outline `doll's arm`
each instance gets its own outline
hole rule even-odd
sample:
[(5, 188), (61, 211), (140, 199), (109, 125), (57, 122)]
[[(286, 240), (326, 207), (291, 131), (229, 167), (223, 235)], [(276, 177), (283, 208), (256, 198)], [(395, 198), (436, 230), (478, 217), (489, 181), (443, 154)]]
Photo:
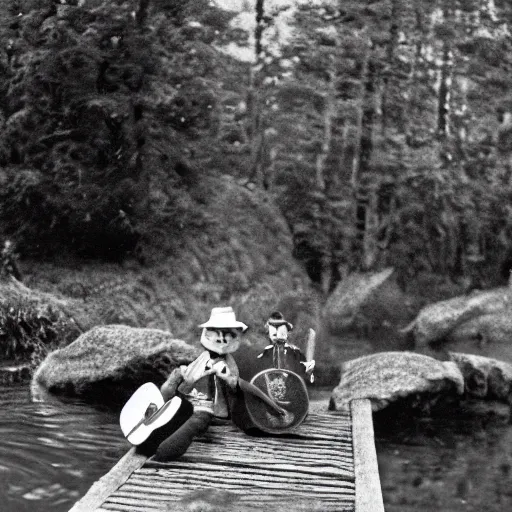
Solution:
[(161, 387), (160, 390), (165, 401), (167, 401), (174, 397), (176, 393), (178, 387), (183, 380), (182, 371), (181, 373), (181, 368), (178, 367), (173, 370), (167, 379)]
[(301, 361), (301, 364), (304, 365), (306, 374), (310, 375), (313, 371), (315, 368), (315, 359), (308, 361)]

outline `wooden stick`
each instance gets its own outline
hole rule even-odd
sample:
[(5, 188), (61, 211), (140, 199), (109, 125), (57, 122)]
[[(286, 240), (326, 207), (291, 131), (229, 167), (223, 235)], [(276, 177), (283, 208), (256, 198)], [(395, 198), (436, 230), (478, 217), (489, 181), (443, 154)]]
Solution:
[[(316, 333), (314, 329), (310, 328), (308, 334), (307, 344), (306, 351), (306, 361), (311, 361), (314, 359), (314, 355), (316, 344)], [(315, 377), (313, 371), (309, 377), (310, 383), (314, 383)]]
[(306, 355), (306, 361), (310, 361), (314, 359), (314, 355), (316, 344), (316, 333), (314, 329), (310, 328), (309, 330), (307, 342)]

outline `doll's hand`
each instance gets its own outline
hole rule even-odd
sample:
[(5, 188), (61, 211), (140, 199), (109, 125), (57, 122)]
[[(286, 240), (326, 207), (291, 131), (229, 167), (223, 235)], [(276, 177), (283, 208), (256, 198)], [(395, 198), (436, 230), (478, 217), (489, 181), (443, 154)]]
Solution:
[(310, 360), (312, 361), (302, 361), (301, 364), (305, 366), (305, 370), (306, 374), (310, 375), (313, 373), (315, 366), (315, 360)]
[(225, 381), (229, 386), (234, 388), (237, 383), (237, 378), (232, 374), (227, 365), (224, 361), (220, 361), (215, 363), (213, 367), (213, 371), (215, 372), (216, 376)]
[(231, 373), (227, 365), (224, 361), (219, 361), (213, 365), (213, 370), (217, 376), (223, 379), (224, 379), (232, 374)]

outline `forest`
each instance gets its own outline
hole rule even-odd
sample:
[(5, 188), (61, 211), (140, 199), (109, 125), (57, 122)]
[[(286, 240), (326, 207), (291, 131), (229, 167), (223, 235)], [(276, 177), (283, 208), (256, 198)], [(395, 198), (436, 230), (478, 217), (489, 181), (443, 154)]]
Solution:
[[(278, 205), (292, 232), (295, 257), (304, 264), (312, 281), (327, 293), (349, 272), (394, 267), (403, 284), (422, 272), (432, 272), (476, 288), (506, 283), (512, 262), (512, 4), (507, 0), (368, 0), (290, 2), (265, 0), (241, 0), (238, 11), (223, 9), (220, 0), (3, 0), (0, 7), (0, 238), (12, 241), (22, 258), (50, 259), (65, 252), (79, 258), (114, 261), (136, 256), (141, 262), (154, 250), (171, 252), (181, 237), (197, 234), (210, 220), (201, 206), (208, 189), (202, 186), (206, 179), (228, 174), (249, 189), (261, 189), (269, 200)], [(249, 22), (246, 27), (236, 22), (242, 14)]]

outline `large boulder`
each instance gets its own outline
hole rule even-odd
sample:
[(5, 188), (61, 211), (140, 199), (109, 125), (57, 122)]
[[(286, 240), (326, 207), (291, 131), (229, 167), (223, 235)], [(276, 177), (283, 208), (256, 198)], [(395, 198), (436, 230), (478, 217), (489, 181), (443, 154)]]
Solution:
[[(387, 320), (390, 315), (403, 310), (403, 296), (395, 283), (395, 289), (384, 298), (375, 297), (385, 284), (390, 283), (389, 279), (393, 272), (392, 267), (378, 272), (354, 273), (350, 274), (339, 283), (329, 297), (323, 310), (323, 318), (327, 328), (333, 334), (339, 334), (352, 329), (366, 329), (378, 328)], [(400, 302), (399, 309), (393, 303), (393, 297), (397, 297)], [(383, 307), (387, 310), (382, 311)]]
[(182, 364), (188, 364), (199, 354), (199, 348), (190, 346), (182, 340), (174, 339), (171, 333), (157, 329), (137, 328), (121, 325), (97, 326), (78, 337), (75, 341), (66, 347), (50, 353), (38, 368), (33, 377), (33, 390), (40, 386), (52, 393), (77, 396), (87, 401), (104, 403), (109, 406), (121, 406), (139, 386), (146, 382), (151, 381), (158, 385), (162, 384), (172, 369)]
[(483, 314), (462, 323), (453, 329), (448, 335), (446, 339), (448, 343), (455, 343), (469, 341), (473, 341), (480, 347), (485, 345), (500, 344), (512, 345), (512, 311), (505, 309), (504, 310), (493, 314)]
[(383, 409), (393, 402), (410, 397), (432, 397), (442, 393), (460, 395), (464, 392), (464, 382), (462, 374), (454, 361), (440, 361), (428, 356), (411, 352), (382, 352), (358, 358), (347, 362), (343, 365), (340, 383), (332, 392), (329, 408), (333, 410), (346, 410), (353, 399), (367, 398), (371, 400), (373, 410), (377, 411)]
[(449, 356), (451, 361), (455, 362), (461, 371), (464, 378), (465, 392), (468, 397), (475, 397), (501, 401), (512, 405), (512, 364), (486, 357), (471, 354), (451, 353), (450, 351)]
[(466, 323), (484, 315), (495, 315), (506, 311), (512, 313), (512, 294), (510, 288), (498, 288), (498, 289), (457, 297), (432, 304), (427, 306), (421, 310), (413, 322), (406, 327), (403, 332), (413, 334), (416, 346), (422, 347), (446, 341), (452, 332)]

